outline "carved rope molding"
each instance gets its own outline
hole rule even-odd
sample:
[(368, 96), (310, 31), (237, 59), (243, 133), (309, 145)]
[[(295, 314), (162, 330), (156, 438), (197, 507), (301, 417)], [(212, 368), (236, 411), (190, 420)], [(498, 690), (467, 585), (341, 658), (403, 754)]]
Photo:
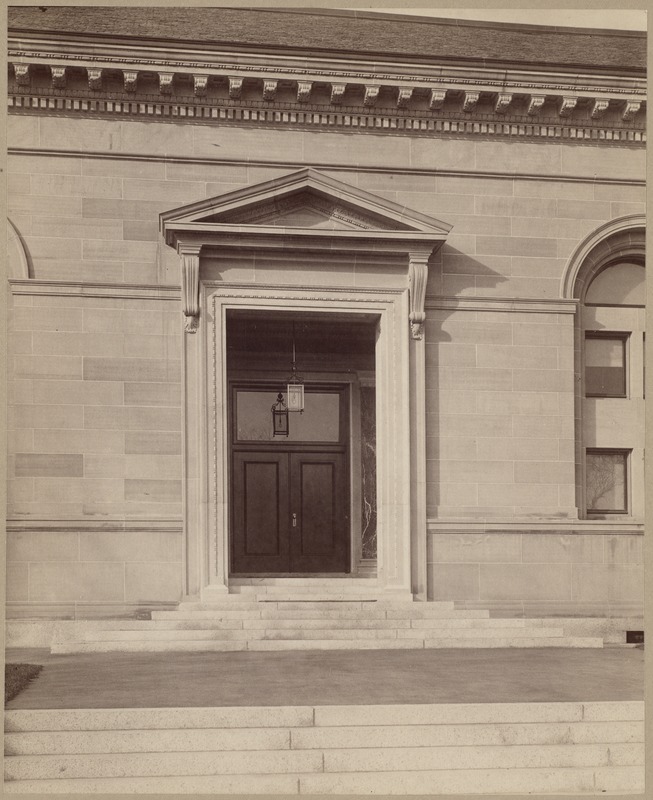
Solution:
[(416, 253), (410, 252), (409, 257), (409, 292), (410, 306), (409, 321), (411, 329), (411, 334), (414, 339), (423, 339), (423, 329), (426, 318), (425, 307), (426, 290), (428, 277), (428, 265), (429, 253)]
[(185, 331), (189, 333), (196, 333), (199, 326), (200, 307), (199, 302), (199, 277), (201, 244), (178, 243), (178, 252), (181, 261), (182, 283), (182, 309), (186, 319)]

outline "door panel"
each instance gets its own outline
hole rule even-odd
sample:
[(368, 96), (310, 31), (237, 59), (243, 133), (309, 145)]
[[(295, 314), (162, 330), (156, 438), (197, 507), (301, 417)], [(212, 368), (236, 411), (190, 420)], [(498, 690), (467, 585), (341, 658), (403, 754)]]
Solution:
[(345, 461), (343, 453), (295, 453), (290, 456), (290, 512), (297, 515), (296, 526), (291, 528), (290, 556), (291, 560), (290, 572), (349, 572), (349, 531), (347, 482), (345, 478)]
[(288, 521), (288, 456), (284, 453), (234, 453), (233, 470), (234, 499), (233, 520), (234, 531), (233, 540), (233, 569), (237, 572), (275, 572), (287, 570), (289, 556)]
[(348, 572), (350, 564), (349, 548), (348, 487), (345, 456), (341, 453), (262, 452), (235, 452), (233, 463), (233, 549), (232, 570), (238, 573)]

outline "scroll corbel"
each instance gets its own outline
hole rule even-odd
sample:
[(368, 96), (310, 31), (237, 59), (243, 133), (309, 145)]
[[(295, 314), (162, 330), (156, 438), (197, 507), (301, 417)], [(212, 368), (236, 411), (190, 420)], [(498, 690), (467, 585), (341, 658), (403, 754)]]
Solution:
[(409, 292), (410, 308), (409, 319), (412, 339), (423, 339), (423, 330), (426, 317), (424, 309), (428, 276), (428, 264), (429, 254), (423, 253), (409, 253)]
[(199, 260), (201, 245), (186, 245), (178, 246), (178, 252), (181, 260), (182, 276), (182, 309), (186, 319), (185, 331), (189, 333), (194, 333), (198, 331), (200, 310), (199, 305)]

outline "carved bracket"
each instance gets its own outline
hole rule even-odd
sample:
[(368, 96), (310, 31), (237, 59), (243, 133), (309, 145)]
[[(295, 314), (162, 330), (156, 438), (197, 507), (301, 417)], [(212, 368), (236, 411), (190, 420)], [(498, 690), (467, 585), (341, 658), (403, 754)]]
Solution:
[(199, 308), (199, 259), (201, 248), (201, 244), (196, 245), (178, 244), (178, 252), (181, 260), (182, 280), (182, 309), (186, 319), (185, 331), (189, 333), (194, 333), (198, 330), (200, 309)]
[(364, 106), (373, 106), (376, 102), (379, 96), (380, 86), (376, 85), (365, 85)]
[(229, 89), (229, 99), (239, 99), (241, 95), (243, 83), (243, 78), (228, 77)]
[(346, 84), (342, 83), (333, 83), (331, 86), (331, 103), (336, 104), (341, 104), (343, 100), (346, 87)]
[(426, 317), (424, 308), (428, 275), (428, 263), (429, 255), (424, 253), (409, 253), (409, 293), (410, 307), (409, 320), (412, 338), (419, 340), (423, 338), (423, 328)]
[(608, 107), (610, 102), (608, 98), (598, 98), (594, 101), (591, 112), (591, 117), (594, 119), (598, 118), (604, 114)]
[(51, 69), (51, 79), (53, 88), (66, 88), (66, 75), (67, 67), (56, 67), (52, 66)]
[(98, 69), (88, 68), (87, 73), (89, 89), (93, 91), (102, 91), (102, 85), (103, 69)]
[(312, 82), (299, 81), (297, 88), (297, 102), (309, 102), (312, 88)]
[(432, 110), (438, 110), (442, 108), (447, 94), (446, 90), (432, 89), (430, 95), (429, 105)]
[(468, 113), (473, 111), (476, 107), (480, 96), (479, 92), (464, 92), (463, 111)]
[(15, 64), (14, 68), (15, 70), (15, 78), (18, 85), (30, 85), (30, 64)]
[(276, 96), (278, 81), (274, 80), (265, 80), (263, 83), (263, 100), (268, 101), (274, 101)]
[(158, 73), (159, 83), (159, 89), (162, 94), (171, 94), (172, 90), (172, 85), (174, 73), (162, 72)]
[(626, 102), (625, 108), (622, 115), (622, 119), (625, 121), (630, 120), (634, 117), (639, 110), (642, 104), (641, 101), (635, 100), (631, 100)]
[(502, 114), (506, 112), (513, 99), (513, 95), (510, 93), (499, 93), (496, 101), (495, 108), (496, 113)]
[(559, 115), (562, 117), (569, 116), (576, 106), (578, 101), (577, 97), (570, 96), (566, 96), (562, 99), (559, 111)]
[(124, 71), (123, 73), (124, 87), (125, 91), (131, 93), (136, 91), (137, 87), (138, 71)]
[(208, 81), (208, 76), (195, 74), (193, 77), (194, 87), (194, 92), (195, 96), (202, 96), (206, 94)]
[(412, 87), (406, 88), (398, 88), (397, 107), (407, 107), (412, 97), (413, 91)]
[(536, 115), (542, 107), (545, 101), (545, 95), (531, 95), (527, 112), (531, 116)]

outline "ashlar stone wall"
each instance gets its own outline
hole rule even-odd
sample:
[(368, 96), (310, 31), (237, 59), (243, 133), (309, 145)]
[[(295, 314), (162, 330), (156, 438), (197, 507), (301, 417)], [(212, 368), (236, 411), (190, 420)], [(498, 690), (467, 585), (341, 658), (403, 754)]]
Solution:
[[(616, 526), (596, 530), (577, 520), (574, 454), (574, 313), (560, 304), (561, 281), (569, 258), (582, 239), (610, 219), (644, 211), (644, 151), (638, 146), (548, 140), (514, 141), (244, 127), (176, 121), (102, 120), (25, 114), (9, 116), (9, 169), (9, 215), (24, 245), (31, 280), (14, 283), (10, 315), (9, 504), (9, 613), (105, 613), (178, 600), (183, 590), (181, 397), (182, 383), (178, 258), (159, 238), (158, 213), (283, 175), (309, 164), (338, 179), (454, 225), (445, 245), (431, 265), (427, 297), (427, 460), (430, 594), (436, 598), (526, 606), (563, 602), (580, 609), (584, 603), (636, 602), (641, 596), (641, 533)], [(237, 269), (223, 280), (257, 281), (256, 270)]]

